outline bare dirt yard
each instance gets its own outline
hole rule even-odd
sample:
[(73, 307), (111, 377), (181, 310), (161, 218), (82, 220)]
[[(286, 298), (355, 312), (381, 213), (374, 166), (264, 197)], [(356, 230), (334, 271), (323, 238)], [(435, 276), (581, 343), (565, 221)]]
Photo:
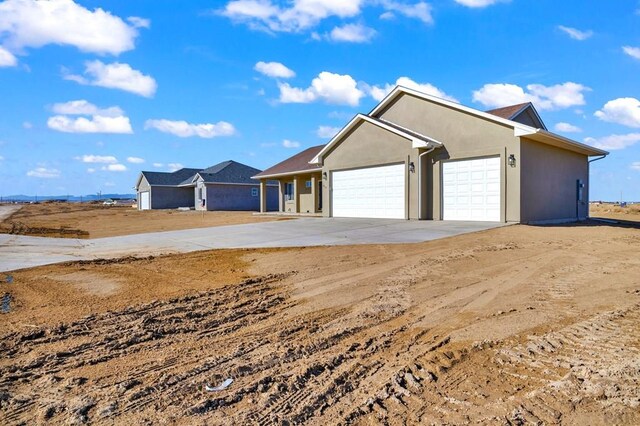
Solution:
[[(253, 424), (357, 424), (640, 424), (640, 228), (591, 224), (547, 227), (514, 226), (419, 244), (328, 247), (268, 250), (223, 250), (141, 259), (129, 258), (62, 264), (17, 271), (0, 284), (4, 313), (0, 315), (0, 424)], [(229, 378), (234, 380), (225, 390), (207, 392), (206, 385), (217, 386)]]
[(591, 217), (610, 219), (617, 220), (635, 222), (640, 224), (640, 204), (634, 204), (623, 207), (610, 203), (594, 204), (590, 204), (589, 213)]
[(257, 216), (250, 212), (207, 212), (168, 210), (157, 210), (139, 211), (128, 205), (109, 206), (98, 204), (60, 203), (46, 203), (25, 205), (0, 222), (0, 233), (6, 233), (38, 236), (76, 238), (98, 238), (143, 233), (230, 225), (277, 220), (283, 220), (284, 218)]

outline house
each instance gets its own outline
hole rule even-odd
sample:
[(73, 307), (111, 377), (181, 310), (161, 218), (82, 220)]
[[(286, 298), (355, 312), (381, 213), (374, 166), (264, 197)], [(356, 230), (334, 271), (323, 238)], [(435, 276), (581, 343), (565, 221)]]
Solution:
[[(142, 171), (135, 186), (138, 194), (138, 210), (161, 209), (169, 209), (183, 207), (194, 208), (198, 210), (242, 210), (247, 211), (260, 209), (260, 184), (250, 178), (261, 170), (233, 161), (226, 161), (205, 169), (184, 168), (173, 172), (160, 172)], [(276, 210), (278, 203), (277, 182), (265, 182), (265, 210)]]
[(589, 162), (607, 156), (607, 152), (549, 132), (532, 104), (527, 103), (484, 112), (411, 89), (398, 86), (368, 114), (358, 114), (326, 145), (310, 148), (254, 176), (259, 181), (276, 180), (279, 186), (279, 211), (295, 213), (320, 212), (326, 217), (347, 217), (549, 223), (585, 219), (588, 215)]

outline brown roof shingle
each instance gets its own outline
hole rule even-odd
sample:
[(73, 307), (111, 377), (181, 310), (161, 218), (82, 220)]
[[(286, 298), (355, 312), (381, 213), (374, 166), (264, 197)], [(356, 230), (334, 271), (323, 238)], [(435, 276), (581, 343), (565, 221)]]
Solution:
[(312, 170), (321, 168), (317, 165), (311, 164), (308, 163), (323, 149), (325, 145), (319, 145), (307, 149), (273, 166), (254, 176), (254, 178), (257, 178), (276, 175), (286, 174), (294, 172)]
[(505, 107), (504, 107), (486, 111), (487, 113), (506, 119), (513, 119), (514, 115), (530, 104), (529, 102)]

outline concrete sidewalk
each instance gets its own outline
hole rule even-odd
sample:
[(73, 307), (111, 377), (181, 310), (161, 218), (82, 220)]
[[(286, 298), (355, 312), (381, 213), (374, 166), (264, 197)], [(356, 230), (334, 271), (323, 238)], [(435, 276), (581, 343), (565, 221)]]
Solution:
[(505, 225), (501, 223), (475, 222), (385, 220), (379, 219), (310, 218), (302, 218), (294, 220), (269, 222), (142, 234), (86, 240), (33, 237), (9, 235), (0, 235), (0, 272), (73, 260), (119, 257), (129, 255), (141, 256), (174, 253), (180, 253), (211, 249), (321, 246), (363, 244), (408, 243), (421, 242), (489, 229)]

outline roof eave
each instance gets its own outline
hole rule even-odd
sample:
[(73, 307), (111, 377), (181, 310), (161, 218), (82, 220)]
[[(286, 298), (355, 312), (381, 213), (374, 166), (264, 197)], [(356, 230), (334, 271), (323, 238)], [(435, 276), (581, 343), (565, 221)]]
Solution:
[(589, 156), (605, 156), (610, 155), (608, 151), (603, 150), (578, 142), (543, 129), (535, 129), (535, 131), (530, 133), (520, 132), (515, 136), (526, 137), (535, 141), (558, 147)]
[(309, 169), (288, 172), (265, 175), (257, 175), (250, 178), (252, 179), (256, 179), (257, 180), (275, 178), (275, 177), (290, 176), (305, 174), (320, 172), (322, 171), (322, 168), (317, 168), (313, 169)]
[[(428, 140), (420, 139), (404, 131), (386, 124), (381, 120), (362, 114), (357, 114), (341, 131), (332, 138), (329, 142), (309, 163), (321, 165), (323, 156), (334, 146), (360, 121), (364, 121), (386, 130), (411, 141), (413, 148), (419, 148), (440, 147), (444, 145), (436, 140), (423, 135), (423, 138)], [(395, 124), (393, 125), (397, 127), (402, 127)]]

